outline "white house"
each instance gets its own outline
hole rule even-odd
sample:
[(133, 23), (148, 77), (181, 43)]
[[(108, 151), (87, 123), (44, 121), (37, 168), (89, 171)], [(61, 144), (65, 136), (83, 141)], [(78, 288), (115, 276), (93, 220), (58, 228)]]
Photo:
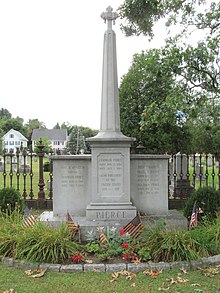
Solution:
[(41, 138), (41, 139), (46, 138), (50, 141), (52, 149), (56, 153), (58, 150), (62, 152), (66, 147), (67, 145), (68, 139), (67, 130), (65, 129), (48, 129), (43, 128), (39, 129), (33, 129), (31, 140), (32, 140), (32, 149), (34, 150), (35, 145), (37, 141)]
[(20, 132), (13, 129), (9, 130), (2, 138), (3, 143), (3, 147), (6, 151), (6, 153), (9, 153), (11, 151), (15, 154), (17, 149), (19, 148), (19, 149), (27, 147), (27, 145), (28, 139), (23, 136)]

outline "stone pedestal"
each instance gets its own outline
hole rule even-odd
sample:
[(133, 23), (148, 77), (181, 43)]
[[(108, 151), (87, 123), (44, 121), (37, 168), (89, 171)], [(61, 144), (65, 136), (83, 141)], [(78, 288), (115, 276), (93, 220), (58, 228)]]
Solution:
[(87, 220), (103, 220), (114, 221), (117, 219), (128, 220), (134, 218), (136, 215), (136, 208), (132, 204), (130, 200), (130, 144), (132, 139), (125, 137), (124, 141), (111, 139), (104, 140), (99, 138), (90, 140), (92, 148), (92, 186), (91, 203), (87, 206), (86, 213)]
[(91, 170), (91, 155), (68, 155), (64, 156), (60, 155), (52, 157), (53, 167), (53, 213), (55, 217), (65, 218), (67, 211), (73, 216), (85, 216), (86, 212), (85, 211), (87, 204), (90, 202), (89, 193), (91, 189), (91, 184), (90, 182), (91, 178), (90, 174)]

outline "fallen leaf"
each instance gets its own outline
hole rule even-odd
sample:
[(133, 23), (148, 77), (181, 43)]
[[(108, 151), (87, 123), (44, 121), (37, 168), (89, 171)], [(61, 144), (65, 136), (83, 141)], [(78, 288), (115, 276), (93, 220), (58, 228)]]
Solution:
[(197, 287), (201, 287), (201, 285), (197, 283), (193, 283), (195, 284), (191, 284), (191, 286)]
[(29, 276), (33, 277), (34, 278), (39, 278), (45, 275), (45, 274), (47, 270), (48, 269), (38, 269), (34, 270), (26, 270), (25, 273), (26, 274)]
[(158, 291), (166, 291), (170, 290), (170, 287), (166, 288), (160, 287), (159, 286)]
[(9, 290), (4, 291), (1, 293), (15, 293), (17, 292), (13, 289), (9, 289)]
[(92, 264), (94, 262), (92, 260), (88, 259), (87, 259), (84, 261), (88, 264)]
[(32, 274), (32, 270), (26, 270), (25, 273), (26, 275), (31, 276)]
[(135, 288), (133, 287), (136, 287), (136, 285), (137, 284), (133, 283), (132, 282), (131, 287)]
[(187, 274), (188, 272), (183, 268), (180, 269), (183, 274)]
[(157, 278), (158, 275), (162, 273), (162, 270), (158, 270), (152, 271), (154, 270), (145, 270), (143, 273), (147, 275), (151, 276), (151, 278)]
[(177, 277), (177, 282), (183, 284), (188, 282), (189, 280), (188, 279), (184, 279), (180, 277)]
[(169, 278), (171, 279), (166, 279), (167, 283), (168, 281), (170, 285), (176, 284), (177, 282), (178, 281), (174, 280), (174, 278)]
[(139, 258), (137, 258), (131, 261), (131, 262), (135, 264), (140, 264), (142, 259), (142, 258), (137, 259)]
[(131, 280), (136, 277), (136, 274), (134, 273), (130, 273), (126, 276), (126, 280)]
[(201, 270), (202, 274), (205, 276), (210, 277), (214, 277), (215, 274), (216, 276), (219, 272), (218, 268), (215, 267), (215, 268), (210, 267), (212, 268), (201, 269), (203, 268), (199, 268), (197, 269)]

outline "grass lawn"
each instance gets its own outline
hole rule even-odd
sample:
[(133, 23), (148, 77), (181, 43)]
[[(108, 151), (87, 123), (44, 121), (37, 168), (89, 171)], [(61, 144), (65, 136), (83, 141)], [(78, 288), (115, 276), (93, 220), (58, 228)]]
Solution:
[(122, 275), (113, 282), (111, 282), (112, 278), (112, 274), (108, 273), (86, 272), (88, 273), (62, 273), (48, 272), (41, 278), (33, 278), (25, 274), (24, 270), (7, 267), (1, 264), (0, 265), (0, 293), (13, 288), (17, 293), (53, 293), (57, 292), (61, 293), (76, 292), (88, 293), (109, 292), (139, 292), (173, 292), (220, 292), (220, 266), (210, 267), (206, 269), (192, 271), (185, 273), (179, 270), (175, 270), (165, 271), (158, 275), (156, 279), (150, 276), (142, 273), (135, 274), (131, 280), (127, 280), (125, 276)]

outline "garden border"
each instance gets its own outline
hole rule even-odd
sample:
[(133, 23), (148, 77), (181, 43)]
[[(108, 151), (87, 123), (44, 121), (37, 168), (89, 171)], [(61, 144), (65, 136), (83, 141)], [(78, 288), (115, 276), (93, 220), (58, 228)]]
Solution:
[(0, 261), (1, 263), (10, 267), (18, 268), (27, 270), (32, 269), (30, 270), (39, 269), (46, 269), (51, 272), (64, 272), (68, 273), (81, 272), (115, 272), (124, 270), (130, 272), (142, 272), (148, 269), (153, 270), (158, 270), (181, 269), (186, 269), (190, 270), (210, 265), (215, 265), (220, 264), (220, 254), (217, 255), (208, 257), (209, 258), (201, 258), (201, 259), (188, 262), (184, 261), (168, 263), (166, 262), (161, 262), (157, 263), (149, 262), (137, 264), (131, 263), (106, 264), (102, 263), (92, 264), (71, 264), (63, 265), (59, 264), (39, 263), (31, 263), (26, 261), (20, 260), (14, 260), (13, 258), (0, 256)]

